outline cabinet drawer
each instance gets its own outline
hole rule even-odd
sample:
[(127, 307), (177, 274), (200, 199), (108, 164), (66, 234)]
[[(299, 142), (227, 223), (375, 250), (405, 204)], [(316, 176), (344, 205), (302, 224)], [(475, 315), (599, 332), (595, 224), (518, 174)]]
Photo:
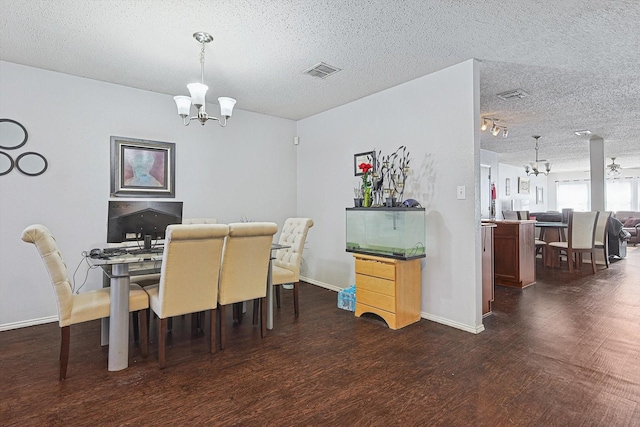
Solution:
[(356, 274), (356, 286), (357, 292), (362, 289), (394, 297), (395, 295), (395, 282), (393, 281), (376, 277), (364, 275), (365, 274)]
[(355, 263), (355, 267), (356, 273), (359, 273), (371, 276), (379, 277), (391, 280), (395, 280), (395, 264), (381, 262), (373, 260), (369, 260), (356, 258)]
[(395, 298), (392, 296), (382, 294), (375, 292), (370, 291), (365, 289), (357, 288), (356, 294), (356, 298), (358, 303), (365, 304), (370, 306), (379, 308), (388, 312), (395, 313)]

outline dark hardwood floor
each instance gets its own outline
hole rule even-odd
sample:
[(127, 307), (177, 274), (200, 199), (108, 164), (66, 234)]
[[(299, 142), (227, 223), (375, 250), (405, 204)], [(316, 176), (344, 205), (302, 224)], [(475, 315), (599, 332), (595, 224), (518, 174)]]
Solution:
[(204, 335), (192, 336), (190, 317), (175, 319), (168, 341), (166, 370), (157, 370), (156, 322), (152, 323), (149, 359), (141, 360), (138, 347), (132, 345), (129, 370), (107, 372), (107, 349), (99, 346), (99, 321), (71, 327), (71, 347), (67, 380), (58, 382), (59, 327), (55, 323), (0, 333), (0, 426), (174, 425), (327, 426), (367, 425), (520, 426), (640, 426), (640, 248), (630, 248), (627, 258), (592, 276), (586, 266), (577, 274), (569, 274), (564, 264), (562, 270), (545, 269), (538, 261), (538, 283), (521, 291), (497, 286), (493, 314), (485, 319), (486, 332), (475, 335), (425, 320), (395, 332), (375, 318), (359, 318), (336, 307), (336, 293), (307, 284), (300, 284), (300, 319), (294, 319), (291, 290), (284, 293), (283, 307), (275, 315), (276, 328), (261, 340), (259, 328), (248, 319), (238, 326), (227, 320), (227, 349), (210, 356)]

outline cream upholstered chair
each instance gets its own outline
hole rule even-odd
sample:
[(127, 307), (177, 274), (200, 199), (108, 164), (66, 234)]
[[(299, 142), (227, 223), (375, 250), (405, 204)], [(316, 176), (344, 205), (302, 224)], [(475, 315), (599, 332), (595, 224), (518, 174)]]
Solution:
[(182, 223), (183, 224), (193, 225), (194, 224), (218, 224), (218, 222), (216, 218), (183, 218)]
[[(136, 275), (134, 270), (130, 272), (133, 281), (143, 287), (153, 284), (157, 284), (160, 279), (160, 274), (156, 273)], [(218, 223), (216, 218), (182, 218), (182, 224), (186, 224), (190, 225), (195, 224), (216, 224)]]
[[(131, 279), (144, 288), (149, 285), (156, 284), (160, 281), (160, 273), (156, 273), (142, 274), (136, 275), (135, 271), (130, 271)], [(216, 224), (218, 223), (216, 218), (182, 218), (182, 224), (186, 224), (190, 225), (195, 224)], [(137, 340), (138, 331), (134, 324), (134, 336)], [(172, 324), (171, 318), (168, 321), (168, 329), (171, 330)]]
[(210, 334), (210, 352), (215, 352), (215, 315), (213, 311), (217, 306), (219, 272), (224, 240), (229, 231), (229, 226), (220, 224), (197, 224), (192, 225), (171, 225), (167, 227), (159, 284), (145, 286), (144, 290), (148, 293), (151, 310), (160, 318), (158, 347), (160, 369), (165, 367), (165, 341), (167, 329), (167, 319), (170, 317), (209, 310), (211, 315)]
[(224, 349), (225, 341), (225, 306), (250, 300), (260, 299), (261, 309), (261, 337), (266, 336), (266, 302), (267, 276), (271, 253), (271, 245), (273, 236), (277, 231), (277, 224), (270, 222), (256, 222), (252, 223), (229, 223), (229, 235), (225, 242), (219, 284), (218, 307), (220, 338), (221, 349)]
[(593, 273), (596, 274), (595, 253), (594, 243), (595, 241), (595, 230), (599, 212), (572, 212), (568, 214), (568, 242), (552, 242), (548, 243), (548, 247), (557, 252), (559, 257), (561, 251), (566, 252), (569, 272), (573, 272), (574, 261), (578, 269), (582, 261), (582, 253), (590, 253)]
[(606, 268), (609, 268), (608, 249), (608, 238), (609, 222), (612, 212), (599, 212), (598, 219), (596, 225), (594, 247), (597, 249), (602, 249)]
[[(48, 228), (43, 225), (36, 224), (28, 227), (24, 230), (21, 237), (23, 241), (34, 244), (40, 255), (50, 276), (55, 293), (57, 302), (58, 320), (61, 331), (60, 365), (59, 376), (60, 380), (65, 379), (68, 362), (70, 342), (70, 325), (103, 318), (110, 316), (110, 288), (103, 288), (74, 295), (71, 283), (68, 277), (66, 266), (55, 241)], [(147, 295), (138, 285), (130, 284), (130, 292), (129, 307), (130, 311), (140, 311), (144, 315), (140, 316), (143, 333), (141, 344), (142, 354), (145, 358), (147, 354), (146, 319), (146, 311), (149, 306)]]
[(280, 307), (280, 285), (287, 284), (293, 284), (294, 298), (294, 309), (295, 317), (299, 317), (299, 307), (298, 294), (300, 270), (302, 259), (302, 255), (308, 231), (314, 224), (313, 220), (309, 218), (290, 218), (286, 219), (281, 232), (278, 243), (291, 247), (277, 250), (275, 256), (272, 269), (272, 282), (276, 292), (277, 306)]

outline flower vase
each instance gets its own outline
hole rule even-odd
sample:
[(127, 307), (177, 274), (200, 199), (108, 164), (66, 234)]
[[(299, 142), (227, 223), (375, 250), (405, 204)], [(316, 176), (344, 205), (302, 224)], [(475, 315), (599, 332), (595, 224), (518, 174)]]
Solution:
[(366, 187), (364, 191), (364, 194), (363, 207), (371, 207), (372, 203), (371, 194), (371, 189), (370, 187)]

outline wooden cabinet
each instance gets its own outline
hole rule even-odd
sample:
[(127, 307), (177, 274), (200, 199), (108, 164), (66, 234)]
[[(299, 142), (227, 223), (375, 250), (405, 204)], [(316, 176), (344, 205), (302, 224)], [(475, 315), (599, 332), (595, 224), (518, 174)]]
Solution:
[(497, 226), (494, 224), (483, 224), (481, 229), (482, 247), (482, 314), (486, 315), (491, 313), (491, 304), (494, 299), (494, 262), (493, 229)]
[(496, 227), (494, 231), (495, 283), (499, 285), (520, 288), (529, 286), (535, 283), (535, 221), (528, 220), (520, 221), (495, 221)]
[(355, 314), (358, 318), (364, 313), (373, 313), (383, 318), (391, 329), (398, 329), (420, 320), (421, 298), (420, 259), (402, 260), (359, 254), (354, 254), (356, 278), (356, 309)]

